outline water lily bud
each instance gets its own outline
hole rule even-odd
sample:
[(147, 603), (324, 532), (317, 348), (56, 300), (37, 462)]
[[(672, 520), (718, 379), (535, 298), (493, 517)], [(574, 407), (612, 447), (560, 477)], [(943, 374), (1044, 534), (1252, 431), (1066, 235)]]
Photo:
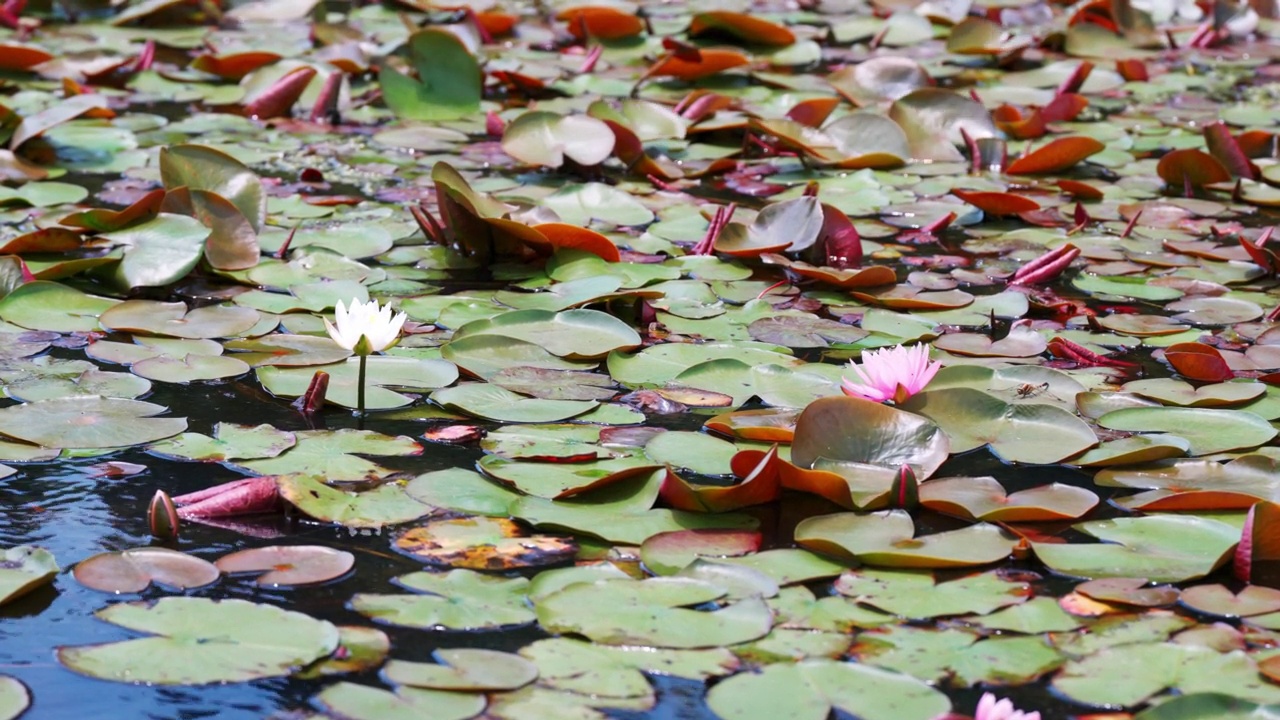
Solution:
[(903, 464), (900, 468), (890, 495), (889, 503), (890, 507), (911, 510), (919, 506), (919, 491), (918, 482), (914, 472), (909, 465)]
[(179, 533), (179, 518), (177, 510), (170, 496), (162, 490), (157, 490), (150, 502), (148, 509), (148, 519), (150, 532), (153, 537), (163, 540), (173, 540), (177, 538)]

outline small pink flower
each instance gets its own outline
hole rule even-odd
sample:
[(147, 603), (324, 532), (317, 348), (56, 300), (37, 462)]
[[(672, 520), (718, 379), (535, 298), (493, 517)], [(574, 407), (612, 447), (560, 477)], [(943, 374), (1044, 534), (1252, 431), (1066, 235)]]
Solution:
[(900, 345), (863, 354), (861, 367), (851, 362), (850, 366), (862, 382), (858, 384), (845, 377), (842, 389), (846, 395), (878, 402), (893, 400), (895, 404), (900, 404), (924, 388), (941, 368), (941, 363), (929, 361), (929, 345), (921, 344), (908, 348)]
[(988, 692), (983, 695), (978, 704), (974, 716), (974, 720), (1040, 720), (1040, 712), (1025, 712), (1017, 710), (1008, 698), (997, 700), (993, 694)]

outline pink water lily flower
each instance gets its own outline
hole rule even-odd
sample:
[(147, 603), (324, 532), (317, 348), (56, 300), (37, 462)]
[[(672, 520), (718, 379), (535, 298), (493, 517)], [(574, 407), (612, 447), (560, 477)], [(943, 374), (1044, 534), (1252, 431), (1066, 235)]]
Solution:
[(893, 400), (895, 404), (900, 404), (921, 390), (930, 382), (941, 367), (941, 363), (929, 361), (929, 345), (921, 344), (908, 348), (900, 345), (863, 354), (861, 366), (849, 364), (862, 383), (844, 378), (842, 389), (846, 395), (878, 402)]
[(994, 694), (988, 692), (983, 695), (978, 704), (974, 716), (974, 720), (1040, 720), (1040, 712), (1025, 712), (1017, 710), (1008, 698), (997, 700)]

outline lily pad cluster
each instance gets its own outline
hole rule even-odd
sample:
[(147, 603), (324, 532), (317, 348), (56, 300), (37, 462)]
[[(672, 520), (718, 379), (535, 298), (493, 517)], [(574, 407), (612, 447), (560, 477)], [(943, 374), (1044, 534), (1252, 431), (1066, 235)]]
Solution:
[[(80, 585), (122, 596), (94, 614), (138, 637), (57, 648), (58, 662), (78, 674), (126, 683), (200, 686), (290, 676), (316, 683), (310, 709), (337, 718), (601, 717), (656, 708), (655, 675), (702, 691), (698, 707), (724, 720), (830, 716), (926, 720), (966, 710), (969, 688), (1130, 712), (1142, 719), (1243, 717), (1280, 711), (1278, 560), (1280, 330), (1271, 208), (1280, 206), (1273, 19), (1265, 8), (1226, 3), (740, 2), (708, 4), (471, 2), (456, 6), (397, 0), (334, 12), (314, 2), (193, 3), (153, 0), (105, 6), (74, 0), (49, 17), (15, 2), (0, 9), (0, 486), (94, 455), (96, 483), (149, 483), (174, 494), (171, 521), (223, 527), (218, 554), (141, 546), (64, 558)], [(844, 395), (841, 381), (872, 349), (922, 345), (942, 367), (924, 389), (880, 403)], [(335, 306), (373, 299), (408, 315), (396, 347), (359, 360), (325, 334)], [(22, 604), (63, 581), (49, 551), (17, 542), (0, 554), (0, 604)], [(254, 539), (240, 517), (273, 513), (358, 533), (368, 552)], [(365, 625), (343, 626), (284, 607), (279, 590), (323, 581)], [(0, 718), (22, 714), (43, 689), (0, 675)], [(170, 398), (228, 389), (217, 422)], [(402, 563), (391, 584), (353, 582), (373, 562)], [(448, 639), (427, 663), (404, 652), (423, 632)], [(224, 485), (189, 487), (182, 462), (216, 469)], [(494, 634), (521, 638), (512, 653), (489, 650)]]

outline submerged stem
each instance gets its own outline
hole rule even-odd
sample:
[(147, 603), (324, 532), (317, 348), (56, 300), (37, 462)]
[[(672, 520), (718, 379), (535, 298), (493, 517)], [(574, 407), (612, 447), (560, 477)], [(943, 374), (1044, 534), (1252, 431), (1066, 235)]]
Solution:
[(357, 395), (358, 414), (362, 419), (365, 414), (365, 389), (366, 369), (367, 355), (361, 354), (359, 358), (358, 382)]

